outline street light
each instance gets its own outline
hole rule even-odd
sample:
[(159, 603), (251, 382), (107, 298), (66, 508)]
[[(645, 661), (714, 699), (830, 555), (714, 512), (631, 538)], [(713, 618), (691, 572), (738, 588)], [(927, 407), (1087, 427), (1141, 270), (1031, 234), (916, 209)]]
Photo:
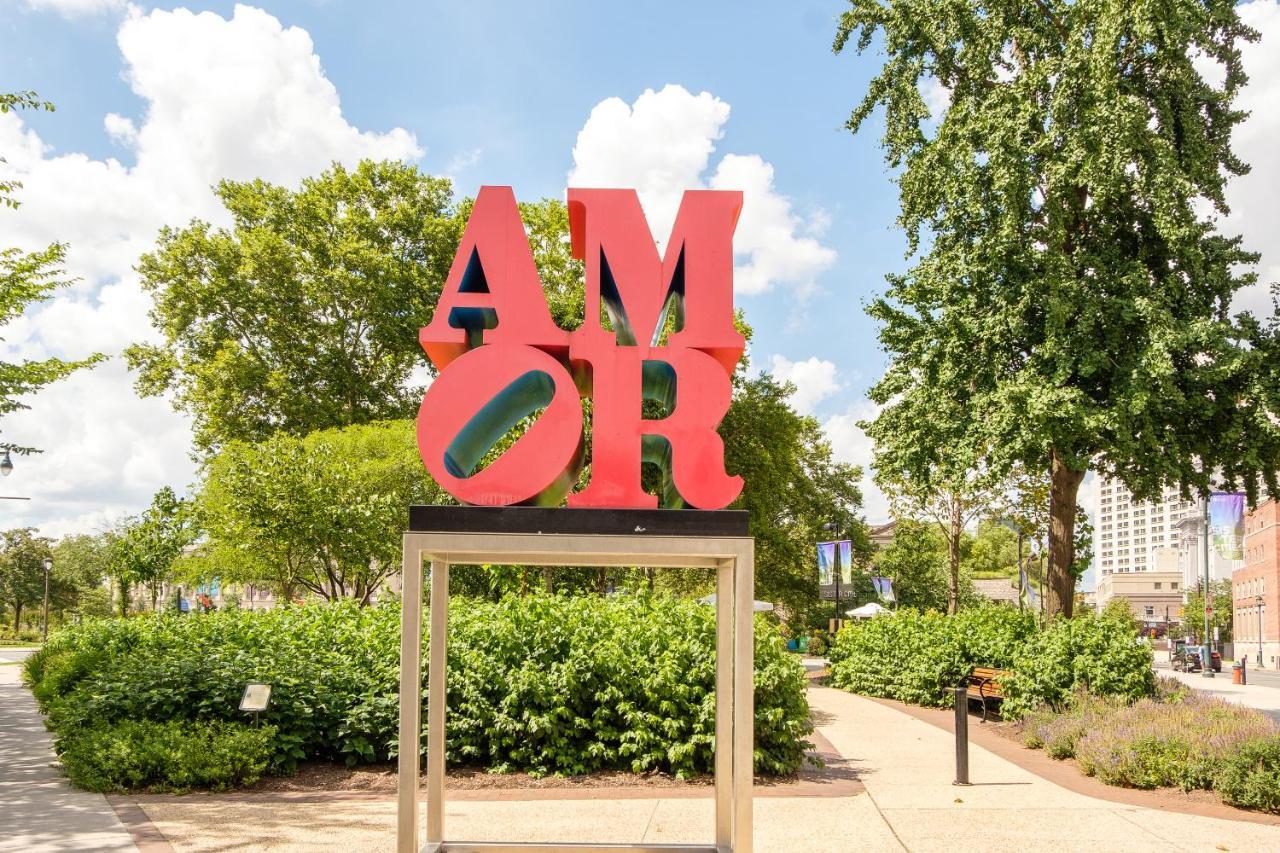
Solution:
[(43, 562), (45, 574), (44, 579), (44, 602), (43, 625), (43, 638), (46, 643), (48, 636), (49, 612), (49, 597), (50, 575), (53, 564), (53, 560), (47, 556)]
[(4, 476), (9, 476), (12, 472), (14, 467), (9, 450), (5, 450), (3, 458), (0, 462), (0, 473)]
[(835, 521), (824, 524), (824, 530), (833, 531), (835, 536), (834, 559), (835, 591), (835, 618), (833, 624), (838, 631), (840, 624), (841, 611), (840, 606), (840, 583), (841, 577), (840, 554), (840, 522), (837, 518)]
[(1255, 602), (1258, 615), (1258, 666), (1263, 667), (1263, 618), (1262, 611), (1264, 600), (1263, 596), (1259, 594), (1255, 598)]
[(1209, 548), (1210, 526), (1210, 517), (1209, 510), (1212, 492), (1204, 496), (1203, 513), (1203, 552), (1204, 564), (1203, 573), (1204, 615), (1203, 624), (1204, 636), (1202, 664), (1202, 677), (1213, 678), (1214, 674), (1211, 663), (1213, 649), (1210, 630), (1211, 620), (1213, 613), (1213, 597), (1210, 574), (1210, 553)]

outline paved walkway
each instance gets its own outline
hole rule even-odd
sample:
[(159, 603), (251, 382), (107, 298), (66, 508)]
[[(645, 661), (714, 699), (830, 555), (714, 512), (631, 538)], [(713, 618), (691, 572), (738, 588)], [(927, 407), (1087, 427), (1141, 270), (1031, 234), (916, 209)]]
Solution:
[[(1172, 812), (1102, 800), (1074, 792), (971, 744), (969, 787), (953, 787), (954, 743), (951, 733), (889, 705), (828, 688), (809, 688), (818, 732), (846, 759), (865, 789), (847, 796), (760, 796), (754, 803), (756, 850), (835, 853), (977, 849), (988, 851), (1243, 851), (1280, 850), (1280, 826)], [(394, 846), (394, 804), (389, 796), (333, 793), (307, 796), (260, 795), (135, 798), (142, 808), (120, 805), (124, 812), (146, 817), (176, 851), (328, 851), (332, 850), (391, 851)], [(47, 738), (30, 697), (17, 684), (16, 667), (0, 667), (0, 851), (136, 851), (136, 847), (105, 797), (72, 791), (55, 773)], [(710, 842), (713, 802), (705, 796), (673, 796), (659, 788), (648, 797), (496, 800), (459, 796), (446, 804), (446, 832), (454, 839), (635, 842)], [(171, 849), (163, 842), (143, 849)]]
[[(1215, 674), (1214, 678), (1207, 678), (1200, 672), (1180, 672), (1159, 667), (1155, 670), (1160, 675), (1174, 678), (1196, 689), (1220, 699), (1261, 710), (1280, 722), (1280, 687), (1254, 683), (1243, 685), (1233, 684), (1229, 665), (1224, 667), (1224, 672)], [(1252, 673), (1245, 673), (1247, 678)]]
[(51, 743), (31, 695), (19, 683), (20, 667), (15, 665), (0, 666), (0, 851), (23, 851), (27, 853), (51, 853), (55, 851), (136, 851), (135, 844), (104, 796), (73, 790), (60, 776), (55, 768)]

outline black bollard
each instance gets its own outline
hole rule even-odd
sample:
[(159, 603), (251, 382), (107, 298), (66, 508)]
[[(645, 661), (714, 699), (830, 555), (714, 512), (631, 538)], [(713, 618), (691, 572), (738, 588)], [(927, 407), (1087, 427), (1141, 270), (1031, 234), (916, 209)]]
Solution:
[(963, 687), (953, 688), (954, 696), (955, 720), (956, 766), (956, 777), (953, 785), (969, 785), (968, 758), (968, 736), (967, 689)]

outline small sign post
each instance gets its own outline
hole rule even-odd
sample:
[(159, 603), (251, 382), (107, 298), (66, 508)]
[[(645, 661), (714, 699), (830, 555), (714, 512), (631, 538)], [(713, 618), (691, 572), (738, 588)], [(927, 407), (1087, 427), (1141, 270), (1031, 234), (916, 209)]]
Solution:
[(272, 688), (270, 684), (254, 682), (250, 682), (245, 685), (239, 707), (240, 711), (253, 713), (255, 718), (255, 726), (260, 724), (260, 715), (269, 705)]

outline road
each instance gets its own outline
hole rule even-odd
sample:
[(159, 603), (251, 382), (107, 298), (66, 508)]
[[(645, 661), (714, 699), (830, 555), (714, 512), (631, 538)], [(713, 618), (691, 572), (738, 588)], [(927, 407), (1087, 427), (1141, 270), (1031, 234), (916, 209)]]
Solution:
[[(1247, 667), (1246, 676), (1248, 684), (1253, 684), (1280, 689), (1280, 673), (1273, 669), (1259, 669), (1251, 664)], [(1224, 661), (1222, 673), (1215, 673), (1215, 678), (1226, 678), (1229, 682), (1232, 676), (1230, 662)], [(1163, 674), (1171, 674), (1170, 665), (1164, 661), (1157, 660), (1155, 668)], [(1202, 677), (1201, 672), (1191, 673), (1198, 677)]]

